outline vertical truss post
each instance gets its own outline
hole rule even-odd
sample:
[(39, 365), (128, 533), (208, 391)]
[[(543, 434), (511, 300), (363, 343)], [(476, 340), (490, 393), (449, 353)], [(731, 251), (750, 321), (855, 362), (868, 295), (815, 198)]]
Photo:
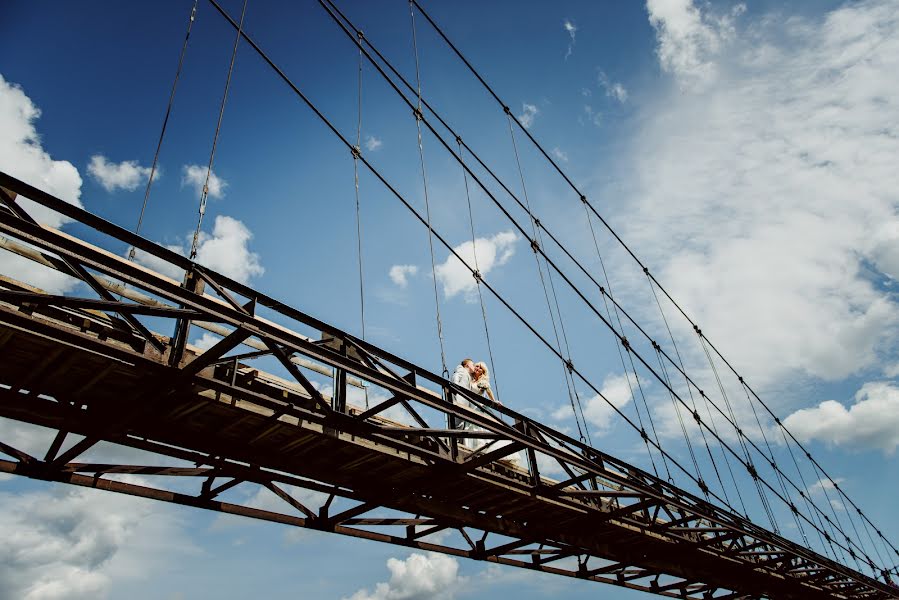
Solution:
[[(450, 450), (450, 456), (453, 462), (457, 462), (459, 454), (458, 449), (458, 438), (452, 437), (448, 439)], [(451, 430), (460, 428), (460, 423), (454, 414), (447, 412), (447, 428)], [(443, 385), (443, 392), (444, 400), (450, 404), (454, 404), (454, 395), (450, 387)]]
[[(332, 409), (337, 412), (342, 413), (346, 413), (347, 403), (347, 375), (345, 369), (338, 367), (334, 367), (334, 391), (332, 397)], [(339, 352), (345, 357), (348, 355), (346, 342), (343, 340), (339, 340)]]
[[(190, 319), (183, 317), (177, 318), (174, 334), (171, 339), (171, 349), (169, 359), (169, 365), (176, 368), (180, 366), (189, 333), (190, 323)], [(191, 269), (186, 272), (182, 288), (190, 292), (198, 294), (202, 294), (205, 286), (205, 283), (198, 273)]]
[[(536, 453), (533, 448), (534, 447), (529, 446), (526, 451), (530, 475), (530, 485), (535, 488), (540, 485), (540, 476)], [(516, 424), (516, 429), (521, 429), (527, 437), (533, 437), (531, 427), (527, 422), (517, 421)]]

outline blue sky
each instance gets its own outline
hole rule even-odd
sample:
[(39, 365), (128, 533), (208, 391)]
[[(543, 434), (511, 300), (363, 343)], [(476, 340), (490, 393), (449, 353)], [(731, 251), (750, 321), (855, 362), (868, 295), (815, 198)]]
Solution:
[[(546, 149), (744, 377), (891, 541), (899, 537), (894, 507), (899, 419), (899, 316), (894, 288), (899, 272), (898, 90), (894, 75), (899, 58), (899, 1), (757, 2), (650, 0), (643, 2), (458, 2), (422, 4)], [(24, 597), (243, 598), (261, 591), (273, 598), (463, 598), (493, 595), (637, 598), (639, 593), (413, 553), (398, 548), (280, 527), (16, 479), (0, 480), (4, 503), (14, 507), (0, 522), (17, 544), (0, 558), (0, 591)], [(0, 168), (131, 229), (135, 226), (192, 3), (5, 3), (0, 47)], [(349, 332), (360, 333), (353, 164), (349, 153), (246, 44), (240, 44), (213, 168), (221, 186), (209, 195), (200, 260)], [(360, 174), (367, 338), (434, 371), (441, 371), (427, 233), (369, 173)], [(142, 229), (144, 237), (185, 251), (198, 217), (197, 177), (205, 174), (235, 33), (210, 5), (201, 0)], [(249, 1), (245, 29), (349, 140), (356, 137), (358, 53), (317, 4)], [(418, 15), (416, 19), (423, 95), (516, 193), (523, 197), (506, 119), (500, 108)], [(494, 300), (486, 304), (495, 357), (494, 382), (505, 404), (576, 434), (559, 362)], [(686, 464), (688, 454), (669, 397), (641, 370), (646, 399), (631, 396), (611, 334), (557, 278), (558, 299), (574, 362), (630, 419), (648, 405), (665, 448)], [(393, 92), (368, 64), (363, 68), (362, 152), (417, 209), (425, 209), (414, 118)], [(553, 331), (531, 251), (482, 191), (469, 180), (481, 268), (488, 280), (549, 338)], [(600, 263), (579, 199), (516, 130), (528, 199), (540, 219), (598, 278)], [(481, 312), (469, 277), (459, 277), (446, 249), (434, 247), (449, 370), (465, 355), (487, 360)], [(456, 248), (472, 241), (461, 169), (428, 133), (423, 138), (433, 225)], [(407, 78), (415, 78), (408, 4), (344, 2), (339, 5)], [(616, 298), (661, 341), (667, 334), (642, 272), (596, 221), (599, 245)], [(579, 388), (594, 445), (647, 469), (652, 467), (639, 437), (582, 384)], [(721, 394), (689, 324), (664, 307), (691, 373), (707, 391)], [(78, 292), (70, 284), (3, 254), (3, 270), (51, 291)], [(733, 377), (723, 384), (740, 419), (753, 418), (740, 386)], [(0, 432), (37, 444), (43, 433), (2, 421)], [(508, 207), (514, 203), (492, 184), (487, 186)], [(223, 1), (236, 19), (242, 2)], [(812, 488), (819, 475), (806, 468), (805, 481)], [(786, 536), (797, 537), (781, 508)], [(553, 250), (567, 274), (576, 271)], [(528, 229), (522, 210), (509, 210)]]

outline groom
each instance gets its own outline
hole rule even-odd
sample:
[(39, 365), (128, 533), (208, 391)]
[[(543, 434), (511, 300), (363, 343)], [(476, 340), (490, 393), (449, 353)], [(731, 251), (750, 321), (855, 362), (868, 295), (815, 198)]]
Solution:
[[(467, 390), (472, 390), (472, 382), (476, 374), (476, 366), (471, 358), (464, 358), (454, 371), (452, 378), (452, 382)], [(461, 394), (453, 394), (453, 403), (468, 409), (480, 410), (474, 406)], [(485, 444), (483, 440), (472, 438), (463, 438), (462, 444), (471, 450), (475, 450)], [(458, 427), (464, 430), (476, 430), (478, 426), (463, 420)]]
[[(452, 378), (452, 382), (465, 389), (470, 390), (472, 381), (476, 371), (476, 366), (471, 358), (464, 358), (454, 371)], [(456, 403), (468, 407), (467, 400), (463, 405), (460, 401), (464, 398), (457, 394), (454, 400)]]

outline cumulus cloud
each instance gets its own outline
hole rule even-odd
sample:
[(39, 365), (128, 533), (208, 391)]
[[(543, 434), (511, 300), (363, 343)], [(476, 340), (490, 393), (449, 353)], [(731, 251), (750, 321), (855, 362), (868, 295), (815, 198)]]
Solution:
[(458, 563), (455, 558), (430, 552), (426, 554), (413, 553), (405, 560), (391, 558), (386, 562), (391, 575), (389, 582), (378, 583), (373, 591), (361, 590), (350, 596), (348, 600), (452, 600), (465, 579), (458, 574)]
[(598, 76), (599, 83), (605, 92), (606, 96), (614, 99), (623, 104), (627, 101), (628, 97), (627, 89), (619, 82), (612, 82), (604, 71), (600, 70)]
[[(875, 0), (847, 5), (816, 20), (763, 18), (733, 38), (729, 52), (718, 54), (716, 68), (728, 77), (710, 81), (701, 99), (672, 89), (650, 107), (630, 155), (634, 188), (626, 209), (615, 216), (625, 237), (670, 291), (757, 389), (775, 383), (813, 378), (835, 381), (877, 366), (890, 352), (899, 329), (899, 306), (872, 274), (893, 272), (889, 242), (898, 223), (897, 204), (899, 145), (899, 81), (892, 75), (899, 70), (899, 15), (894, 4)], [(648, 314), (658, 315), (641, 273), (615, 266), (622, 281), (638, 286)], [(695, 341), (689, 324), (677, 320), (676, 334)], [(706, 358), (694, 348), (697, 364)], [(781, 394), (777, 402), (796, 401)]]
[[(595, 427), (598, 433), (602, 434), (608, 431), (613, 419), (617, 414), (610, 404), (621, 409), (631, 401), (632, 397), (627, 377), (623, 375), (612, 375), (605, 378), (602, 385), (601, 392), (608, 402), (598, 395), (589, 398), (584, 407), (584, 416), (588, 423)], [(647, 383), (641, 382), (645, 388)]]
[[(43, 148), (35, 124), (41, 113), (31, 100), (19, 86), (8, 82), (0, 75), (0, 138), (0, 169), (77, 206), (82, 206), (79, 200), (82, 181), (77, 169), (67, 161), (53, 160)], [(49, 293), (60, 294), (70, 291), (78, 284), (77, 280), (61, 273), (4, 250), (0, 252), (0, 271), (12, 278), (39, 288)], [(60, 227), (70, 220), (21, 197), (20, 204), (38, 221), (54, 227)]]
[(808, 487), (807, 491), (812, 494), (819, 492), (835, 490), (834, 482), (838, 485), (844, 481), (844, 478), (835, 478), (834, 480), (826, 479), (820, 479)]
[(193, 341), (192, 345), (202, 350), (207, 350), (223, 339), (221, 337), (209, 332), (203, 332), (201, 336)]
[(522, 103), (522, 113), (517, 116), (517, 118), (524, 128), (530, 128), (539, 112), (539, 110), (536, 105), (526, 103)]
[(382, 140), (372, 135), (368, 135), (365, 140), (365, 146), (367, 150), (372, 151), (376, 151), (380, 149), (383, 145)]
[(798, 410), (783, 420), (784, 425), (801, 441), (819, 440), (828, 444), (864, 449), (878, 449), (887, 454), (893, 454), (899, 444), (899, 387), (890, 383), (872, 382), (864, 385), (855, 395), (853, 404), (847, 408), (839, 402), (830, 400), (820, 403), (817, 407)]
[(417, 275), (419, 268), (415, 265), (393, 265), (389, 271), (389, 276), (392, 282), (399, 287), (404, 288), (408, 285), (408, 278)]
[[(126, 161), (119, 163), (110, 163), (104, 155), (93, 155), (88, 165), (88, 172), (107, 192), (112, 192), (118, 189), (133, 191), (150, 177), (151, 168), (140, 166), (136, 160)], [(155, 181), (162, 174), (158, 167), (153, 176)]]
[(466, 292), (466, 300), (474, 301), (473, 293), (476, 289), (476, 282), (467, 265), (473, 270), (478, 269), (481, 275), (485, 276), (492, 270), (507, 263), (514, 254), (515, 246), (518, 237), (512, 230), (498, 233), (490, 238), (476, 238), (474, 242), (468, 241), (454, 247), (454, 251), (461, 257), (462, 261), (450, 253), (445, 262), (435, 267), (435, 274), (438, 280), (442, 284), (445, 297), (450, 298), (462, 292)]
[(734, 20), (746, 10), (744, 5), (738, 4), (728, 14), (716, 15), (700, 10), (692, 0), (647, 0), (646, 5), (650, 22), (656, 31), (657, 41), (657, 53), (662, 69), (673, 74), (682, 88), (702, 89), (716, 78), (717, 72), (716, 57), (729, 40), (734, 36)]
[(562, 150), (558, 147), (554, 147), (551, 152), (554, 157), (563, 162), (568, 162), (568, 157), (567, 153)]
[[(265, 270), (257, 253), (250, 251), (249, 243), (253, 236), (251, 231), (241, 221), (225, 215), (216, 216), (212, 233), (200, 231), (196, 262), (242, 283), (246, 283), (253, 277), (261, 276)], [(135, 261), (153, 270), (177, 280), (183, 279), (183, 270), (138, 249), (135, 253)], [(186, 235), (185, 245), (177, 244), (165, 245), (168, 249), (185, 256), (188, 255), (193, 233)]]
[[(0, 552), (0, 597), (33, 600), (65, 599), (76, 600), (107, 597), (112, 583), (126, 579), (151, 580), (167, 571), (175, 557), (194, 553), (195, 549), (180, 531), (184, 528), (168, 508), (150, 501), (101, 491), (57, 485), (47, 490), (17, 494), (0, 493), (0, 502), (5, 507), (0, 516), (0, 530), (6, 532)], [(136, 484), (142, 481), (131, 478)]]
[[(188, 186), (193, 188), (198, 198), (202, 198), (203, 188), (206, 181), (207, 166), (195, 165), (184, 165), (181, 183), (182, 187)], [(208, 189), (208, 197), (219, 199), (223, 197), (225, 190), (228, 185), (226, 181), (218, 176), (212, 171), (209, 176)]]
[(570, 39), (564, 59), (567, 60), (571, 55), (576, 41), (576, 37), (577, 27), (568, 19), (563, 20), (563, 28), (568, 34)]
[[(80, 198), (82, 180), (77, 169), (68, 161), (55, 160), (42, 148), (40, 138), (34, 123), (41, 116), (41, 111), (18, 85), (8, 82), (0, 74), (0, 130), (3, 134), (0, 138), (0, 168), (11, 175), (77, 206), (81, 207)], [(58, 228), (70, 219), (23, 199), (22, 206), (39, 222)]]

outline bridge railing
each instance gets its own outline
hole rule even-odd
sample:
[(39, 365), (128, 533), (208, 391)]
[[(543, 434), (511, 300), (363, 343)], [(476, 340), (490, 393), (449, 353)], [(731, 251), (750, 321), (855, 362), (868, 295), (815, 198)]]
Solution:
[[(133, 359), (135, 352), (179, 381), (199, 381), (207, 388), (272, 406), (272, 410), (360, 436), (452, 470), (458, 476), (475, 473), (527, 494), (596, 513), (596, 523), (616, 523), (746, 565), (750, 569), (821, 589), (883, 590), (882, 584), (671, 484), (502, 405), (498, 405), (427, 370), (75, 206), (0, 171), (0, 233), (18, 241), (19, 254), (79, 279), (100, 298), (52, 295), (21, 287), (0, 289), (0, 301), (32, 310), (42, 307), (104, 311), (122, 325), (119, 337), (129, 347), (111, 351)], [(306, 398), (287, 407), (216, 376), (222, 365), (233, 363), (233, 375), (239, 363), (264, 356), (277, 360)], [(96, 237), (104, 236), (152, 258), (154, 262), (184, 271), (180, 282), (110, 252), (40, 224), (32, 218), (22, 197), (84, 226)], [(391, 394), (390, 398), (363, 410), (348, 403), (349, 386), (376, 386)], [(220, 333), (222, 339), (201, 353), (186, 352), (192, 323)], [(392, 427), (379, 417), (394, 406), (403, 409), (411, 421), (410, 426)], [(333, 392), (328, 399), (306, 374), (310, 371), (333, 376)], [(589, 569), (586, 559), (578, 564), (576, 577), (601, 577), (609, 568)], [(153, 332), (147, 322), (159, 323), (165, 319), (174, 333), (167, 337)], [(686, 579), (671, 588), (679, 595), (696, 583)], [(521, 465), (508, 458), (520, 452), (527, 458)], [(522, 547), (493, 548), (494, 556)], [(465, 447), (465, 439), (480, 439), (479, 447)], [(562, 481), (544, 476), (547, 465)], [(239, 346), (250, 346), (251, 351), (234, 355)], [(658, 577), (658, 572), (644, 571), (642, 576)], [(319, 338), (298, 331), (320, 332)], [(490, 548), (477, 549), (483, 555), (490, 555)], [(574, 553), (560, 550), (558, 558)]]

